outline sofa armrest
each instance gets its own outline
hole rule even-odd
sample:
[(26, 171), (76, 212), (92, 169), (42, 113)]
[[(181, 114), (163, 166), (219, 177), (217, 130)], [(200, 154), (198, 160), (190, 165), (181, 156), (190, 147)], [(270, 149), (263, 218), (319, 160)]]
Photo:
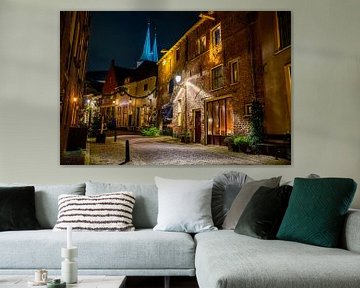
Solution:
[(360, 210), (349, 210), (345, 220), (343, 234), (343, 248), (347, 249), (347, 250), (355, 252), (360, 253)]

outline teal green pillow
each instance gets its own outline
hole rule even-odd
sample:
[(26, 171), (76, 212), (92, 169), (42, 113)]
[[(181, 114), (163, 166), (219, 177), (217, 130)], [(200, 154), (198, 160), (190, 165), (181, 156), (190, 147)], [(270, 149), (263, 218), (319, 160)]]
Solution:
[(277, 234), (277, 239), (293, 241), (325, 247), (337, 247), (339, 242), (345, 215), (349, 208), (355, 193), (357, 184), (352, 179), (346, 178), (321, 178), (315, 179), (295, 178), (294, 185), (286, 212)]

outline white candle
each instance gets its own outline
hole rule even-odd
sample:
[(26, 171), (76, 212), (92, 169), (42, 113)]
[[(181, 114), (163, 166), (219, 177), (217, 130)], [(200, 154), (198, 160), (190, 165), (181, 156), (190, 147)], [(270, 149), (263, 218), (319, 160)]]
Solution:
[(68, 249), (72, 248), (72, 226), (68, 225), (70, 226), (67, 226), (67, 247)]

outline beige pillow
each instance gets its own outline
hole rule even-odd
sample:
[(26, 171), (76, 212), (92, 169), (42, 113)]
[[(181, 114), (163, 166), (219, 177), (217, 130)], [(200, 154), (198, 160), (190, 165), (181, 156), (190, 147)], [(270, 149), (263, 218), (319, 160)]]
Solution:
[(239, 219), (245, 208), (256, 191), (262, 186), (272, 188), (278, 187), (280, 182), (281, 176), (272, 178), (249, 182), (243, 185), (240, 191), (237, 195), (232, 204), (224, 220), (222, 227), (228, 230), (234, 230)]

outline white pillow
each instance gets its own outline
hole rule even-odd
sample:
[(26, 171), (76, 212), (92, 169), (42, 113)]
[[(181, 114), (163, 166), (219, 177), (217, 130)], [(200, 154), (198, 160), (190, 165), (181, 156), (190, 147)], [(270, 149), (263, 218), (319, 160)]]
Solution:
[(158, 177), (155, 177), (155, 182), (158, 189), (158, 211), (157, 224), (154, 228), (154, 230), (183, 232), (194, 233), (217, 230), (213, 222), (211, 212), (211, 204), (213, 180), (184, 180), (166, 179)]
[(70, 225), (74, 231), (133, 231), (134, 227), (132, 221), (132, 214), (135, 201), (134, 193), (125, 191), (123, 192), (107, 193), (98, 195), (86, 196), (69, 195), (65, 194), (59, 196), (58, 200), (59, 210), (57, 222), (53, 230), (57, 231), (64, 230)]

